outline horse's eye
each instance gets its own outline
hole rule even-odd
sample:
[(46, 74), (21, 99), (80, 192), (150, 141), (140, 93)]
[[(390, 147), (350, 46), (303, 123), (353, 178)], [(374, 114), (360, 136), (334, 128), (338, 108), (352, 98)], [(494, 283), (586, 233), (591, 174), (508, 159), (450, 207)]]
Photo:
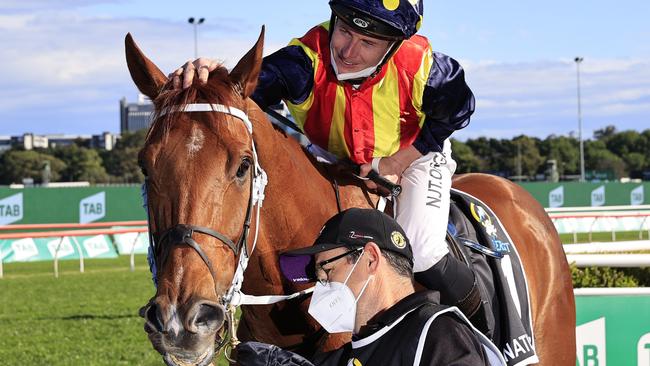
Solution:
[(242, 161), (238, 169), (236, 174), (237, 178), (242, 179), (245, 175), (249, 169), (253, 161), (249, 158), (247, 157), (242, 160)]

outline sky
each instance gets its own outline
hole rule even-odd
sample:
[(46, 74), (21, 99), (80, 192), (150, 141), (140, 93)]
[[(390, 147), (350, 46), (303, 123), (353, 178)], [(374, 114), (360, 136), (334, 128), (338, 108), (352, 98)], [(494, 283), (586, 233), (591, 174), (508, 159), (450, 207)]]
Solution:
[[(311, 27), (329, 18), (329, 8), (326, 0), (172, 1), (136, 0), (0, 0), (0, 135), (41, 134), (98, 134), (104, 131), (119, 133), (119, 100), (123, 97), (134, 103), (139, 95), (128, 73), (124, 55), (124, 36), (130, 32), (146, 55), (167, 74), (194, 57), (194, 29), (186, 20), (190, 17), (205, 17), (205, 22), (198, 27), (198, 55), (219, 59), (231, 68), (254, 43), (262, 25), (266, 25), (265, 54), (271, 53), (303, 34)], [(584, 57), (580, 69), (583, 137), (591, 138), (593, 131), (612, 124), (619, 130), (646, 130), (650, 126), (650, 0), (548, 0), (537, 2), (514, 0), (491, 0), (439, 1), (425, 0), (424, 24), (419, 33), (428, 38), (435, 50), (456, 58), (465, 69), (467, 81), (476, 96), (476, 110), (468, 127), (453, 136), (462, 139), (480, 137), (509, 138), (523, 134), (543, 138), (552, 135), (578, 135), (578, 112), (576, 56)]]

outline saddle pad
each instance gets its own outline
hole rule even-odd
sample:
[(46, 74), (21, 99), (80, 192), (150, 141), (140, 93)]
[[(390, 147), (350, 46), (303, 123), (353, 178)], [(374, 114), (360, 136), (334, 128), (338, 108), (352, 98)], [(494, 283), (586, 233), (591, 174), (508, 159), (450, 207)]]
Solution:
[(528, 287), (523, 266), (521, 262), (514, 243), (498, 218), (488, 206), (477, 198), (467, 193), (452, 188), (452, 198), (463, 212), (467, 215), (476, 231), (480, 243), (492, 250), (500, 253), (504, 256), (500, 260), (488, 256), (494, 276), (494, 287), (499, 300), (501, 319), (499, 338), (494, 340), (502, 352), (508, 366), (522, 366), (540, 362), (536, 354), (529, 300)]

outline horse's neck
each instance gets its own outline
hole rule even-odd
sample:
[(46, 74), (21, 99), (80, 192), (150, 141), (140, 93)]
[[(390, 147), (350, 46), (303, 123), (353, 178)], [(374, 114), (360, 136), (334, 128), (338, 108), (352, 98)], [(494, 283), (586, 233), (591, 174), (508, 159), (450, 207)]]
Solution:
[[(337, 205), (334, 187), (322, 168), (317, 167), (304, 149), (292, 138), (273, 127), (259, 107), (253, 106), (249, 110), (255, 122), (254, 137), (261, 165), (267, 172), (269, 181), (265, 193), (266, 198), (263, 207), (263, 226), (267, 232), (265, 236), (274, 241), (271, 245), (277, 250), (282, 250), (307, 245), (313, 240), (325, 221), (337, 212)], [(362, 191), (357, 186), (346, 186), (340, 188), (341, 201), (343, 208), (368, 205), (367, 200)]]

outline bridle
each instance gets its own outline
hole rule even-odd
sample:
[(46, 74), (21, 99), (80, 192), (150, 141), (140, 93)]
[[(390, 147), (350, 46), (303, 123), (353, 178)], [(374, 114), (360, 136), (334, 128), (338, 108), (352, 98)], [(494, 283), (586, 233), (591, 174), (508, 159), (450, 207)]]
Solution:
[[(150, 241), (150, 254), (153, 258), (152, 269), (155, 282), (158, 265), (158, 251), (166, 242), (174, 245), (187, 245), (196, 251), (210, 271), (215, 287), (215, 292), (218, 297), (216, 274), (214, 266), (197, 241), (193, 239), (193, 234), (198, 233), (210, 236), (219, 240), (233, 251), (237, 261), (237, 266), (230, 286), (220, 301), (225, 308), (228, 325), (225, 329), (226, 334), (222, 337), (222, 341), (215, 345), (215, 353), (225, 346), (226, 339), (230, 337), (230, 344), (233, 349), (239, 342), (236, 337), (235, 315), (237, 307), (245, 305), (270, 304), (298, 297), (313, 292), (313, 287), (290, 295), (253, 296), (242, 293), (241, 288), (249, 259), (256, 246), (259, 232), (260, 212), (264, 198), (264, 191), (268, 181), (267, 175), (260, 165), (253, 138), (253, 126), (246, 113), (239, 109), (221, 104), (195, 103), (179, 108), (174, 108), (161, 111), (159, 117), (169, 113), (184, 112), (213, 112), (229, 114), (244, 123), (251, 138), (253, 158), (253, 165), (250, 171), (250, 191), (245, 218), (242, 227), (242, 231), (236, 244), (227, 236), (213, 229), (189, 224), (177, 224), (159, 233), (152, 233), (151, 220), (148, 220)], [(248, 246), (248, 239), (254, 210), (255, 218), (255, 232), (250, 252)], [(148, 182), (145, 178), (144, 194), (147, 198), (147, 190)], [(145, 197), (148, 216), (150, 204)], [(164, 256), (161, 262), (166, 261)]]

